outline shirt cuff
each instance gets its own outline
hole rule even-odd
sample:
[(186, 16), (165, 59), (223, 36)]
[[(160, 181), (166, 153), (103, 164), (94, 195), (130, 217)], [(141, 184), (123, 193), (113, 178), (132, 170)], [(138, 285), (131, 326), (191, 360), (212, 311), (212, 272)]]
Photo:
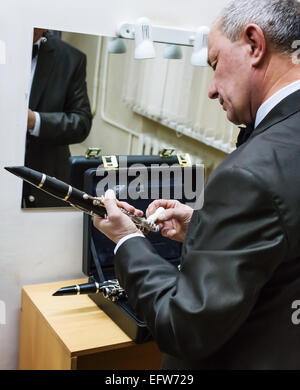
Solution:
[(114, 254), (116, 255), (118, 248), (126, 241), (131, 238), (136, 237), (142, 237), (146, 238), (145, 237), (142, 233), (137, 233), (139, 232), (135, 233), (129, 234), (125, 236), (121, 239), (119, 240), (114, 250)]
[(35, 118), (35, 124), (34, 129), (30, 130), (29, 131), (31, 135), (38, 137), (40, 134), (40, 128), (41, 120), (40, 116), (38, 112), (34, 112)]

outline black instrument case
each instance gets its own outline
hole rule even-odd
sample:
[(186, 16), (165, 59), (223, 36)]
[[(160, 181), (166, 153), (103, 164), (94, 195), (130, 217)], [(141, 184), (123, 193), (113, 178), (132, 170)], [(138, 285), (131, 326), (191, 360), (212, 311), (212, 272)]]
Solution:
[[(100, 196), (99, 188), (106, 190), (110, 188), (114, 189), (118, 199), (126, 201), (135, 207), (145, 212), (149, 204), (154, 200), (151, 196), (155, 191), (156, 198), (165, 198), (166, 191), (169, 199), (174, 199), (176, 194), (182, 189), (183, 182), (175, 179), (176, 172), (182, 171), (188, 167), (192, 170), (193, 180), (195, 173), (195, 166), (191, 166), (189, 161), (185, 164), (179, 164), (177, 156), (166, 158), (151, 156), (128, 156), (126, 168), (118, 156), (116, 162), (121, 166), (109, 167), (104, 167), (92, 168), (85, 171), (83, 189), (87, 193), (93, 196)], [(83, 239), (83, 272), (88, 276), (90, 281), (102, 282), (108, 280), (115, 280), (114, 265), (114, 252), (115, 244), (93, 226), (93, 221), (90, 215), (84, 214)], [(142, 343), (151, 339), (151, 335), (145, 323), (139, 319), (125, 297), (121, 298), (114, 302), (100, 293), (88, 295), (131, 339), (137, 343)], [(164, 237), (159, 233), (149, 233), (147, 237), (160, 255), (178, 268), (182, 244)], [(144, 177), (144, 182), (140, 180), (137, 191), (141, 197), (135, 199), (128, 197), (129, 187), (136, 184), (137, 177)], [(110, 174), (115, 178), (114, 185), (104, 184)], [(130, 171), (129, 167), (136, 167), (141, 165), (135, 176)], [(166, 174), (159, 174), (158, 170), (162, 171), (162, 166), (165, 173), (171, 170), (174, 174), (170, 174), (166, 181)], [(176, 197), (181, 203), (186, 203), (186, 199)], [(152, 183), (153, 171), (155, 178), (160, 178)], [(123, 180), (126, 176), (126, 185), (119, 180)]]

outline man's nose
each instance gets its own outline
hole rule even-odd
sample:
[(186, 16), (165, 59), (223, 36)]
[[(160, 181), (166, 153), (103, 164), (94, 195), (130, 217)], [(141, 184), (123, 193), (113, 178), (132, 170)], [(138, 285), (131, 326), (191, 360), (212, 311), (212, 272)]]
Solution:
[(211, 99), (218, 99), (219, 96), (217, 88), (214, 81), (212, 81), (209, 87), (208, 96)]

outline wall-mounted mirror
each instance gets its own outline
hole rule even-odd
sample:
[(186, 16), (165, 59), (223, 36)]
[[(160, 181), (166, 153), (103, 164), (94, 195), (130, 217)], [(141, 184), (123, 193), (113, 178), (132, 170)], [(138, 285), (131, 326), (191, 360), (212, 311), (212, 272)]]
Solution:
[[(34, 48), (32, 54), (30, 96), (29, 102), (25, 157), (25, 165), (34, 169), (68, 182), (70, 175), (70, 156), (85, 156), (87, 148), (99, 148), (104, 155), (121, 154), (157, 154), (161, 148), (175, 148), (178, 153), (190, 153), (194, 163), (205, 163), (207, 167), (221, 161), (234, 145), (234, 130), (217, 101), (209, 101), (207, 95), (208, 87), (212, 77), (212, 71), (208, 68), (193, 67), (190, 63), (193, 47), (173, 47), (155, 42), (156, 58), (148, 60), (134, 60), (134, 41), (77, 33), (53, 31), (46, 29), (34, 29)], [(67, 207), (66, 203), (52, 197), (24, 182), (22, 201), (22, 208), (59, 207)]]

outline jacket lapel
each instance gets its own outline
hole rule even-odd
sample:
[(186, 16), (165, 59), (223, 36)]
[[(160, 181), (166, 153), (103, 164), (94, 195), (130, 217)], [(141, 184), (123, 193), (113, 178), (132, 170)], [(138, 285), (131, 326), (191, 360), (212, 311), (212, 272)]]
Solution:
[(55, 47), (51, 44), (51, 40), (48, 39), (47, 43), (42, 43), (39, 52), (36, 68), (31, 90), (30, 97), (29, 105), (30, 109), (35, 110), (37, 109), (40, 99), (46, 87), (49, 78), (53, 69), (55, 61)]
[(284, 120), (295, 113), (300, 111), (300, 90), (299, 90), (284, 98), (278, 105), (273, 108), (258, 126), (254, 130), (249, 138), (250, 139), (263, 132), (272, 126)]

